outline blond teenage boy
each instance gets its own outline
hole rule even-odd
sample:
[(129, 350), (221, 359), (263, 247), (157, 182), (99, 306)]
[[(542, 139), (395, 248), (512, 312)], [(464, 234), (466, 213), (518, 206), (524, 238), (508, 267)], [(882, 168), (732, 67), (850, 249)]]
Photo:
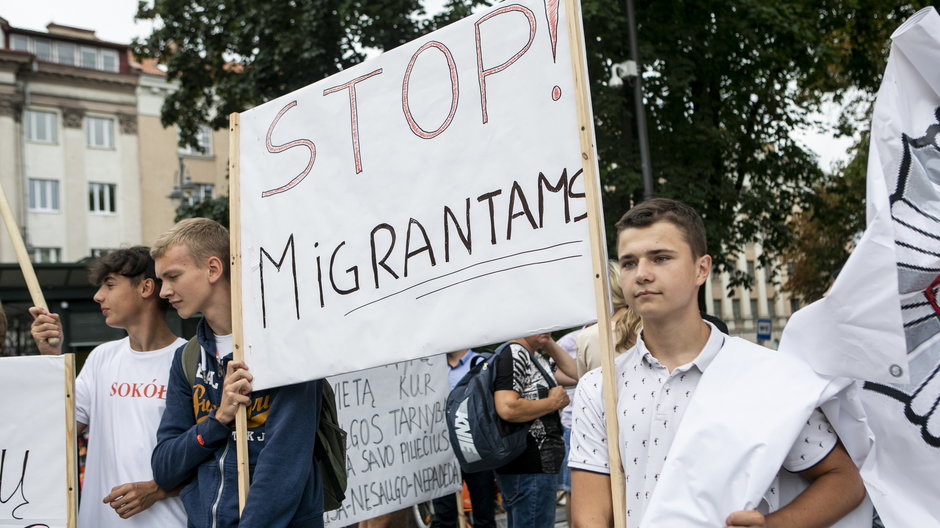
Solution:
[[(197, 329), (197, 339), (201, 348), (194, 383), (188, 381), (182, 361), (183, 346), (175, 354), (170, 373), (166, 410), (157, 433), (157, 444), (152, 457), (154, 480), (163, 487), (185, 486), (180, 493), (193, 528), (322, 527), (323, 508), (322, 486), (313, 451), (321, 398), (320, 380), (253, 392), (251, 386), (252, 377), (246, 363), (232, 361), (232, 325), (228, 230), (216, 222), (201, 218), (183, 220), (159, 238), (151, 251), (163, 286), (160, 293), (185, 319), (202, 313)], [(245, 507), (239, 518), (234, 419), (239, 405), (248, 407), (248, 445), (251, 485)]]
[[(621, 271), (620, 283), (629, 305), (642, 317), (643, 328), (636, 345), (615, 360), (619, 443), (626, 482), (626, 514), (628, 527), (664, 526), (664, 521), (676, 526), (707, 526), (678, 514), (671, 520), (643, 518), (663, 473), (669, 451), (702, 377), (722, 353), (735, 357), (741, 353), (755, 361), (773, 352), (722, 333), (701, 317), (697, 301), (699, 288), (709, 276), (712, 261), (706, 250), (704, 224), (694, 209), (674, 200), (652, 199), (635, 206), (617, 223), (618, 237), (617, 253)], [(829, 526), (860, 504), (865, 492), (857, 470), (819, 410), (814, 410), (797, 438), (784, 440), (769, 434), (750, 445), (725, 447), (752, 453), (780, 443), (780, 454), (788, 453), (782, 467), (805, 478), (810, 484), (796, 499), (774, 511), (767, 507), (721, 513), (728, 527), (807, 528)], [(574, 527), (612, 526), (613, 515), (600, 370), (591, 371), (580, 380), (576, 398), (570, 455)], [(781, 400), (771, 412), (782, 412), (789, 402)], [(721, 453), (702, 452), (696, 456), (720, 458)], [(772, 499), (777, 490), (770, 488), (763, 497)], [(686, 475), (686, 481), (709, 476)], [(739, 399), (749, 399), (755, 394), (740, 394)], [(731, 384), (722, 390), (735, 391)]]

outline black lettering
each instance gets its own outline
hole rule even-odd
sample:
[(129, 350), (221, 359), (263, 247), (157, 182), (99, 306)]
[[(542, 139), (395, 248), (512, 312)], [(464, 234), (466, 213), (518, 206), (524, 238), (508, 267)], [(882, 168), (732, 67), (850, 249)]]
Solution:
[(491, 237), (491, 245), (496, 245), (496, 239), (495, 212), (494, 208), (493, 198), (501, 194), (503, 190), (496, 190), (477, 197), (478, 202), (488, 201), (488, 203)]
[[(573, 192), (574, 184), (577, 179), (582, 175), (584, 169), (580, 169), (572, 175), (569, 181), (568, 186), (568, 198), (584, 198), (586, 193), (577, 193)], [(583, 220), (587, 218), (587, 211), (585, 213), (574, 218), (573, 221), (576, 222)]]
[[(379, 284), (378, 267), (381, 266), (396, 279), (399, 278), (398, 274), (390, 267), (385, 263), (392, 253), (396, 239), (396, 234), (394, 228), (390, 225), (386, 223), (382, 223), (373, 228), (370, 238), (372, 261), (372, 266), (376, 290), (379, 288)], [(381, 260), (377, 260), (376, 243), (376, 233), (380, 230), (385, 230), (389, 232), (391, 236), (391, 241), (385, 254)]]
[(346, 295), (354, 292), (359, 289), (359, 283), (358, 266), (353, 266), (345, 270), (347, 274), (352, 273), (354, 277), (354, 286), (348, 289), (342, 289), (337, 286), (334, 277), (334, 265), (337, 253), (346, 244), (345, 240), (334, 249), (331, 257), (329, 273), (331, 285), (336, 292), (342, 295)]
[[(520, 216), (525, 215), (533, 229), (538, 229), (538, 228), (529, 208), (526, 198), (519, 183), (514, 181), (511, 191), (509, 203), (509, 218), (507, 224), (507, 240), (511, 240), (512, 224), (513, 220)], [(519, 196), (519, 201), (522, 207), (522, 211), (513, 213), (516, 196)]]
[(543, 173), (539, 172), (538, 183), (538, 205), (539, 227), (544, 227), (544, 190), (554, 193), (563, 191), (565, 220), (566, 225), (571, 221), (569, 203), (568, 199), (570, 191), (567, 176), (567, 169), (564, 169), (556, 185), (553, 187)]
[[(436, 262), (428, 235), (422, 224), (415, 219), (411, 217), (406, 234), (406, 241), (404, 267), (403, 276), (408, 277), (408, 265), (409, 259), (423, 252), (427, 251), (431, 266), (435, 266)], [(412, 226), (417, 226), (420, 231), (424, 241), (424, 245), (410, 252)]]
[[(264, 267), (266, 259), (272, 263), (279, 273), (289, 250), (291, 257), (291, 269), (293, 285), (295, 308), (296, 318), (300, 320), (299, 307), (299, 301), (295, 252), (294, 245), (294, 237), (291, 233), (279, 260), (275, 261), (265, 248), (261, 247), (259, 256), (260, 264), (259, 269), (261, 293), (262, 315), (263, 328), (266, 328), (266, 309), (265, 294)], [(321, 296), (321, 307), (322, 305), (322, 294)]]
[(444, 234), (445, 262), (450, 262), (450, 253), (449, 249), (450, 245), (449, 228), (450, 223), (448, 217), (453, 221), (458, 236), (470, 255), (472, 255), (471, 238), (470, 207), (470, 200), (468, 196), (465, 201), (466, 215), (466, 233), (460, 226), (452, 210), (447, 206), (444, 207)]

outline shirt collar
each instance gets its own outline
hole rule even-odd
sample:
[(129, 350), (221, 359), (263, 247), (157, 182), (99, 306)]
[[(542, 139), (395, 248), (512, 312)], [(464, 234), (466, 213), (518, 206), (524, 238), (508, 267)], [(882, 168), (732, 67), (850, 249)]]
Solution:
[(466, 353), (459, 359), (457, 364), (449, 368), (454, 369), (458, 368), (463, 365), (477, 355), (472, 349), (468, 349)]
[[(716, 328), (713, 324), (706, 320), (702, 320), (710, 327), (710, 335), (704, 346), (695, 359), (688, 363), (677, 367), (674, 371), (687, 371), (693, 366), (697, 367), (702, 374), (714, 359), (724, 344), (728, 336)], [(643, 360), (649, 364), (654, 365), (660, 365), (659, 361), (653, 357), (643, 341), (642, 330), (637, 337), (636, 347)]]

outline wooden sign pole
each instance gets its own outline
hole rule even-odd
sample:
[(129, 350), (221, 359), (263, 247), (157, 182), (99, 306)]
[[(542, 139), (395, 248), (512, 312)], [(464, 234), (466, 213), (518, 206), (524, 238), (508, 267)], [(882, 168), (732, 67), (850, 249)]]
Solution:
[[(31, 261), (23, 240), (2, 186), (0, 186), (0, 213), (6, 226), (23, 275), (34, 306), (40, 307), (47, 312), (49, 311)], [(59, 338), (49, 338), (49, 344), (55, 346), (59, 343)]]
[(581, 152), (588, 215), (589, 233), (592, 252), (597, 320), (601, 352), (603, 389), (614, 523), (615, 528), (626, 528), (625, 483), (619, 447), (619, 428), (616, 416), (616, 397), (613, 358), (613, 346), (610, 319), (610, 303), (606, 254), (606, 242), (601, 204), (599, 193), (600, 189), (590, 109), (590, 96), (579, 3), (575, 0), (565, 0), (574, 89), (577, 106)]
[[(231, 113), (230, 118), (229, 141), (230, 217), (230, 265), (233, 353), (233, 361), (244, 361), (242, 310), (242, 283), (240, 269), (241, 256), (240, 245), (240, 191), (239, 168), (240, 136), (239, 113)], [(249, 465), (247, 439), (247, 410), (245, 406), (239, 405), (235, 418), (236, 428), (236, 451), (237, 457), (239, 513), (243, 512), (247, 499), (249, 484)]]
[(64, 382), (65, 386), (65, 409), (66, 443), (67, 491), (66, 503), (67, 507), (67, 528), (76, 528), (77, 522), (78, 469), (77, 464), (77, 438), (75, 422), (75, 402), (74, 398), (75, 378), (75, 361), (74, 354), (64, 354), (65, 370)]

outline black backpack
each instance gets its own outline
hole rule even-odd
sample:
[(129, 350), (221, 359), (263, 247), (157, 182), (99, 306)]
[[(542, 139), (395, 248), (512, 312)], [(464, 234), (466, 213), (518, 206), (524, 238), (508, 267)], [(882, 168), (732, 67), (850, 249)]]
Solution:
[[(499, 346), (492, 355), (473, 358), (470, 369), (449, 394), (446, 404), (446, 418), (451, 446), (463, 471), (474, 472), (494, 469), (504, 466), (525, 452), (530, 423), (511, 423), (500, 418), (495, 409), (494, 396), (494, 385), (496, 374), (496, 362), (500, 353), (511, 343), (507, 342)], [(551, 380), (542, 367), (535, 361), (536, 366), (547, 380)]]
[[(346, 433), (339, 425), (334, 392), (328, 380), (322, 379), (322, 400), (314, 450), (314, 457), (318, 464), (323, 487), (324, 511), (332, 511), (340, 508), (344, 499), (347, 485), (346, 456)], [(185, 375), (191, 387), (195, 382), (198, 365), (200, 346), (195, 336), (184, 347), (181, 360)]]

